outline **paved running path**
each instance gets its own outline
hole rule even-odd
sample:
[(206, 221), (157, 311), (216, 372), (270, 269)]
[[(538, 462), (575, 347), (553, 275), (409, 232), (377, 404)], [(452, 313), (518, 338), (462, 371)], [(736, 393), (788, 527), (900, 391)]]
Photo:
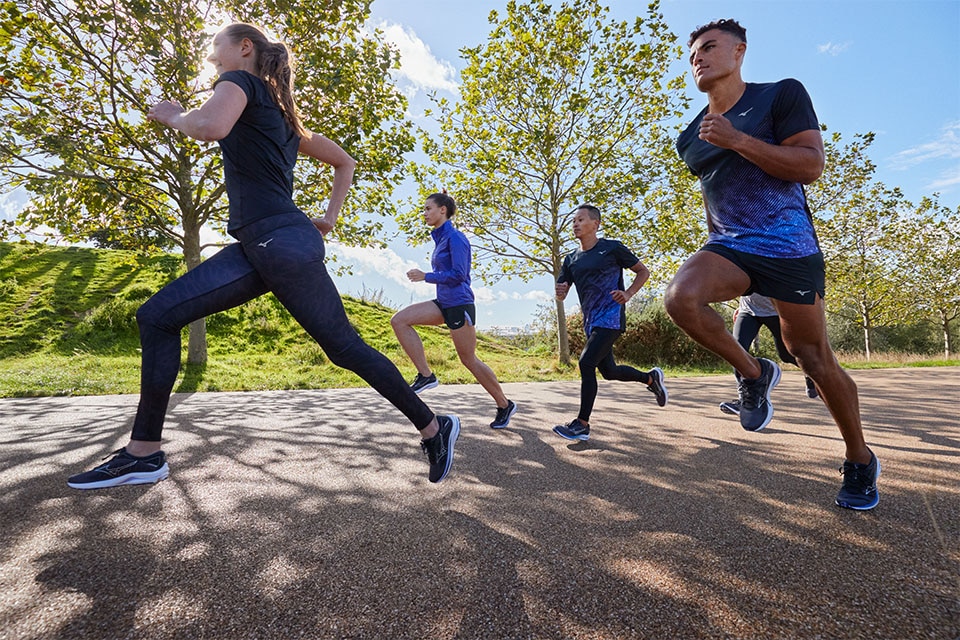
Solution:
[(789, 370), (774, 395), (776, 418), (763, 433), (749, 433), (716, 409), (734, 390), (730, 376), (667, 379), (671, 403), (662, 410), (639, 384), (601, 382), (590, 442), (572, 444), (551, 434), (550, 426), (574, 417), (578, 398), (578, 383), (506, 384), (507, 394), (521, 406), (509, 430), (492, 432), (493, 403), (479, 386), (442, 386), (423, 395), (436, 410), (457, 412), (465, 423), (451, 477), (439, 485), (429, 485), (415, 430), (369, 389), (288, 392), (177, 394), (165, 432), (172, 477), (157, 485), (82, 492), (66, 488), (65, 477), (88, 467), (126, 440), (138, 398), (123, 396), (0, 400), (0, 639), (6, 639), (565, 638), (921, 638), (960, 639), (960, 367), (851, 372), (859, 385), (868, 440), (882, 461), (881, 504), (873, 512), (857, 513), (834, 507), (843, 445), (822, 403), (805, 398), (801, 374)]

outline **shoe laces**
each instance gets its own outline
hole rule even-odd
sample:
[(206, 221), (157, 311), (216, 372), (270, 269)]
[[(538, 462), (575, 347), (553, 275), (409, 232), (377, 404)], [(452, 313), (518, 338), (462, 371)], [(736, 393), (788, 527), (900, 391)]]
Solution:
[(862, 492), (872, 486), (873, 480), (871, 476), (868, 472), (868, 466), (858, 467), (855, 463), (846, 462), (838, 469), (843, 478), (843, 485), (845, 489), (854, 490)]
[(433, 438), (429, 439), (422, 439), (420, 444), (422, 449), (423, 453), (427, 455), (428, 459), (431, 464), (435, 463), (437, 459), (435, 448), (432, 446), (431, 442)]
[(757, 379), (750, 381), (741, 377), (738, 382), (739, 402), (741, 408), (749, 410), (755, 409), (760, 405), (766, 386), (766, 377), (762, 374)]
[(444, 453), (444, 441), (441, 426), (436, 435), (428, 439), (421, 439), (421, 447), (423, 451), (427, 456), (430, 463), (435, 464)]

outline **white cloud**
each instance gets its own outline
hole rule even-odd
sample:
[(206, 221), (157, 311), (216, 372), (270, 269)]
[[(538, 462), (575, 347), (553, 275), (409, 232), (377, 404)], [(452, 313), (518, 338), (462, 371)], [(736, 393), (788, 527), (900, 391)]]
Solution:
[(476, 300), (479, 303), (490, 303), (506, 301), (525, 301), (546, 302), (554, 299), (553, 291), (549, 292), (541, 290), (535, 289), (522, 292), (515, 291), (511, 292), (484, 286), (477, 287), (473, 287)]
[(930, 190), (939, 192), (951, 190), (955, 187), (960, 187), (960, 165), (958, 165), (940, 174), (940, 176), (932, 181), (928, 186)]
[(327, 247), (328, 253), (336, 255), (338, 259), (351, 265), (356, 276), (362, 276), (370, 273), (401, 287), (410, 292), (420, 293), (429, 292), (434, 286), (424, 282), (417, 283), (411, 282), (405, 274), (411, 269), (423, 267), (419, 263), (403, 258), (390, 249), (354, 247), (328, 241)]
[(900, 152), (891, 157), (891, 164), (894, 169), (906, 169), (927, 161), (941, 159), (960, 159), (960, 121), (954, 121), (943, 127), (938, 138), (934, 140)]
[(410, 29), (402, 25), (383, 22), (375, 26), (383, 31), (386, 40), (395, 46), (400, 54), (400, 62), (399, 77), (411, 84), (415, 90), (441, 90), (455, 93), (459, 90), (456, 81), (456, 69), (450, 62), (436, 58), (428, 46)]
[(816, 46), (818, 53), (831, 55), (832, 56), (836, 56), (847, 50), (851, 45), (850, 41), (842, 43), (836, 43), (830, 42)]

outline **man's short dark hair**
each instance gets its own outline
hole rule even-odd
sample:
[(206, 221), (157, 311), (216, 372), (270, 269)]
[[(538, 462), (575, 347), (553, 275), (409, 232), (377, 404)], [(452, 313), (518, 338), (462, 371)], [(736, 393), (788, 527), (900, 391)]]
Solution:
[(719, 19), (702, 26), (696, 28), (690, 35), (688, 46), (689, 47), (705, 32), (716, 29), (732, 34), (745, 44), (747, 42), (746, 35), (746, 30), (735, 19)]
[(601, 213), (599, 209), (595, 206), (590, 204), (582, 204), (577, 207), (577, 211), (582, 210), (586, 211), (591, 219), (598, 220), (598, 222), (601, 218)]

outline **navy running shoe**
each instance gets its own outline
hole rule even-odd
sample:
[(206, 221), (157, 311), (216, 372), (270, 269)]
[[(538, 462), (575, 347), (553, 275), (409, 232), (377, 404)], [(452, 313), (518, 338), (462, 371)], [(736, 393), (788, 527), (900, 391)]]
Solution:
[(501, 429), (505, 428), (509, 425), (511, 417), (517, 412), (517, 405), (512, 400), (508, 400), (508, 405), (502, 409), (498, 407), (495, 419), (489, 426), (494, 429)]
[(423, 452), (427, 455), (430, 467), (429, 474), (429, 482), (438, 483), (444, 479), (451, 469), (454, 456), (454, 446), (460, 431), (460, 419), (455, 415), (445, 416), (438, 416), (436, 418), (438, 422), (439, 432), (431, 438), (422, 440), (421, 445)]
[(655, 394), (657, 403), (661, 408), (668, 403), (668, 393), (664, 383), (664, 375), (662, 371), (658, 366), (648, 372), (649, 380), (647, 388)]
[(558, 425), (553, 427), (553, 432), (566, 439), (571, 440), (585, 441), (589, 439), (589, 426), (581, 422), (578, 418), (574, 418), (572, 421), (565, 425)]
[(770, 399), (770, 394), (780, 381), (781, 373), (779, 366), (771, 360), (764, 358), (758, 358), (761, 368), (761, 374), (758, 378), (751, 380), (743, 378), (737, 373), (738, 386), (740, 405), (740, 418), (741, 426), (746, 430), (756, 432), (765, 428), (772, 418), (774, 411)]
[(166, 462), (164, 451), (159, 451), (146, 457), (136, 457), (128, 453), (124, 447), (104, 457), (104, 459), (113, 456), (109, 461), (91, 470), (70, 477), (67, 482), (68, 486), (78, 489), (96, 489), (124, 485), (155, 483), (167, 478), (169, 474), (169, 468)]
[(437, 387), (439, 383), (436, 377), (432, 372), (430, 376), (425, 377), (418, 373), (413, 383), (411, 383), (411, 388), (418, 394), (423, 391)]
[(843, 476), (843, 483), (835, 501), (838, 506), (849, 509), (858, 510), (871, 510), (879, 504), (879, 495), (876, 484), (881, 472), (881, 467), (878, 459), (871, 451), (871, 461), (867, 464), (859, 464), (844, 460), (840, 472)]

